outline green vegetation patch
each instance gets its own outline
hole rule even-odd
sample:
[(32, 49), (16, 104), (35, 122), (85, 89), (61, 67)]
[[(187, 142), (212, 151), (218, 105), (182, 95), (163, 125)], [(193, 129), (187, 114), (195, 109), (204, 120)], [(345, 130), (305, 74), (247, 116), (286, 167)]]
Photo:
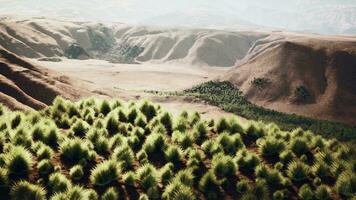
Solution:
[[(112, 199), (162, 199), (166, 200), (181, 199), (299, 199), (352, 199), (356, 193), (355, 161), (350, 148), (334, 139), (329, 139), (298, 128), (288, 131), (283, 130), (275, 124), (252, 121), (243, 123), (234, 117), (215, 120), (202, 118), (198, 112), (189, 113), (184, 111), (179, 115), (174, 115), (163, 110), (160, 106), (147, 101), (127, 102), (116, 100), (85, 99), (75, 103), (61, 98), (56, 98), (52, 106), (40, 111), (23, 112), (13, 112), (0, 104), (0, 195), (2, 199), (24, 200), (22, 199), (41, 200), (78, 199), (83, 200)], [(238, 101), (245, 102), (241, 95), (236, 95)], [(225, 84), (223, 92), (230, 88)], [(211, 88), (206, 91), (211, 92)]]
[[(310, 130), (318, 134), (331, 138), (336, 138), (343, 141), (349, 141), (351, 140), (356, 141), (356, 127), (339, 123), (313, 119), (292, 114), (287, 114), (264, 108), (251, 103), (243, 96), (241, 91), (236, 88), (229, 82), (218, 82), (211, 81), (184, 91), (184, 95), (194, 96), (204, 100), (213, 105), (221, 108), (226, 111), (231, 112), (248, 119), (259, 120), (266, 122), (272, 122), (277, 124), (282, 128), (286, 130), (291, 130), (300, 127), (306, 130)], [(308, 100), (310, 95), (304, 87), (300, 87), (295, 94), (304, 100)]]

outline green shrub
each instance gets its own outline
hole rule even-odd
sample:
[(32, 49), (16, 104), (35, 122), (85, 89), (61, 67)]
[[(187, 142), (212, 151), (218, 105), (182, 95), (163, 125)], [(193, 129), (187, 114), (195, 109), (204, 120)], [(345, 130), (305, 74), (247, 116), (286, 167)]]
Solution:
[(159, 119), (161, 124), (165, 127), (166, 130), (169, 135), (172, 134), (173, 130), (173, 123), (172, 116), (167, 112), (166, 112), (162, 114)]
[(192, 187), (194, 183), (194, 176), (192, 172), (192, 170), (188, 169), (183, 169), (185, 170), (180, 170), (174, 177), (172, 182), (178, 182), (187, 186)]
[(157, 171), (155, 167), (153, 165), (149, 164), (146, 164), (142, 166), (137, 170), (137, 177), (139, 181), (142, 188), (146, 191), (148, 191), (150, 188), (157, 187), (158, 182), (157, 181)]
[(235, 118), (231, 118), (230, 123), (230, 131), (232, 134), (236, 133), (240, 133), (240, 134), (244, 132), (244, 129), (241, 123)]
[(347, 171), (341, 174), (340, 174), (336, 182), (335, 187), (337, 191), (340, 195), (345, 197), (350, 198), (355, 195), (356, 191), (356, 177), (355, 173), (349, 172), (351, 171)]
[(87, 190), (80, 186), (76, 186), (72, 187), (63, 192), (57, 193), (56, 193), (49, 199), (52, 200), (66, 200), (68, 199), (73, 200), (71, 199), (80, 200), (88, 200), (89, 198), (90, 192), (89, 194), (88, 190)]
[(92, 189), (89, 189), (86, 191), (88, 199), (91, 200), (99, 200), (99, 197), (96, 191)]
[(135, 184), (136, 179), (135, 177), (135, 173), (131, 171), (128, 172), (123, 175), (123, 180), (126, 185), (134, 186)]
[(128, 123), (129, 122), (132, 124), (134, 124), (135, 119), (137, 118), (138, 112), (136, 108), (134, 107), (132, 107), (129, 111), (128, 116), (127, 114), (128, 119)]
[(291, 150), (297, 155), (300, 156), (304, 154), (306, 154), (310, 151), (308, 146), (308, 142), (303, 139), (299, 138), (296, 138), (292, 140), (290, 146)]
[(175, 120), (174, 125), (174, 130), (184, 133), (185, 132), (190, 128), (190, 126), (189, 122), (187, 118), (179, 118)]
[(237, 192), (241, 194), (243, 194), (250, 190), (250, 186), (248, 180), (243, 179), (243, 180), (237, 182), (236, 187)]
[(71, 168), (70, 169), (70, 175), (71, 179), (77, 181), (81, 179), (82, 179), (82, 178), (84, 175), (83, 167), (80, 165), (76, 165)]
[(170, 182), (174, 175), (173, 169), (174, 171), (174, 165), (172, 163), (168, 163), (162, 167), (159, 171), (160, 177), (160, 181), (161, 179), (162, 184), (166, 185)]
[(333, 175), (330, 166), (325, 163), (321, 161), (317, 162), (311, 167), (311, 172), (317, 177), (322, 178), (333, 177)]
[(145, 116), (141, 114), (135, 119), (134, 123), (136, 125), (134, 126), (142, 127), (140, 128), (145, 128), (147, 124), (147, 121)]
[(142, 105), (140, 107), (140, 111), (145, 115), (148, 122), (152, 120), (157, 114), (156, 108), (152, 104), (147, 101), (144, 101)]
[(326, 186), (324, 185), (319, 186), (316, 190), (315, 193), (315, 195), (316, 199), (321, 200), (327, 200), (331, 199), (331, 195), (332, 197), (330, 189)]
[(15, 116), (12, 118), (10, 124), (11, 122), (11, 129), (16, 129), (24, 119), (22, 118), (24, 118), (22, 114), (20, 113), (15, 113)]
[(309, 166), (299, 161), (293, 161), (288, 165), (287, 174), (290, 179), (297, 182), (305, 181), (308, 177), (310, 169)]
[(32, 161), (32, 157), (31, 153), (21, 146), (13, 146), (10, 150), (6, 155), (5, 161), (8, 172), (10, 176), (21, 177), (27, 177), (31, 168), (33, 163)]
[(254, 171), (256, 166), (260, 163), (260, 160), (256, 154), (249, 152), (246, 150), (241, 150), (240, 152), (239, 150), (236, 156), (237, 165), (239, 166), (240, 171), (245, 172), (249, 172)]
[(112, 155), (112, 159), (113, 159), (118, 162), (119, 162), (121, 166), (125, 169), (127, 169), (131, 168), (135, 159), (134, 157), (134, 153), (130, 147), (126, 145), (122, 145), (116, 148), (115, 149)]
[(203, 150), (206, 154), (211, 156), (217, 153), (222, 152), (223, 152), (223, 149), (220, 144), (215, 141), (211, 139), (207, 140), (201, 145), (201, 146)]
[(215, 175), (220, 178), (224, 177), (227, 178), (231, 178), (236, 176), (237, 167), (233, 160), (233, 158), (229, 156), (227, 156), (223, 154), (218, 154), (214, 156), (212, 162), (212, 169)]
[(278, 157), (280, 153), (284, 150), (286, 145), (285, 144), (283, 141), (279, 140), (269, 137), (261, 142), (259, 145), (259, 150), (262, 156), (268, 158), (274, 158)]
[(269, 199), (269, 195), (268, 197), (269, 192), (266, 183), (263, 181), (257, 181), (255, 186), (249, 188), (249, 191), (245, 192), (242, 196), (241, 199), (244, 200), (253, 200), (258, 199), (265, 200)]
[(163, 199), (170, 200), (192, 200), (196, 200), (195, 195), (191, 188), (189, 186), (182, 184), (179, 182), (172, 182), (166, 187), (163, 194), (162, 195)]
[(227, 118), (220, 118), (216, 125), (216, 131), (217, 133), (221, 133), (227, 131), (231, 130), (230, 129), (230, 125), (226, 119)]
[(265, 134), (264, 130), (262, 129), (258, 123), (250, 123), (247, 127), (245, 131), (246, 135), (249, 139), (256, 140), (263, 137)]
[(55, 193), (63, 192), (71, 188), (71, 182), (62, 174), (58, 172), (56, 173), (51, 174), (48, 181), (48, 185), (52, 192)]
[(290, 150), (284, 150), (284, 151), (280, 153), (279, 158), (279, 159), (282, 163), (286, 165), (287, 164), (292, 161), (296, 158), (295, 154)]
[(15, 183), (11, 190), (10, 195), (12, 200), (45, 200), (46, 198), (46, 193), (45, 189), (40, 186), (32, 184), (26, 181), (22, 181)]
[(184, 149), (185, 149), (193, 145), (194, 141), (193, 135), (187, 133), (183, 133), (179, 131), (174, 131), (172, 135), (172, 138), (173, 142), (177, 143)]
[(112, 114), (108, 116), (106, 120), (106, 128), (110, 135), (113, 135), (119, 132), (119, 122), (117, 116), (116, 116), (113, 114)]
[(147, 194), (140, 194), (139, 199), (140, 200), (149, 200), (149, 196), (148, 198)]
[(12, 131), (10, 140), (13, 145), (19, 145), (23, 146), (27, 148), (31, 147), (32, 141), (32, 139), (28, 131), (27, 130), (26, 132), (24, 127), (20, 127), (13, 131)]
[(312, 190), (308, 184), (304, 184), (300, 189), (299, 188), (298, 195), (301, 199), (306, 200), (312, 200), (314, 198), (314, 194)]
[(244, 147), (246, 147), (245, 146), (240, 136), (240, 134), (234, 134), (232, 135), (226, 132), (224, 132), (219, 135), (216, 141), (224, 149), (225, 153), (229, 154), (230, 155), (235, 155), (237, 151), (238, 150)]
[(38, 163), (37, 167), (40, 174), (43, 175), (47, 175), (53, 172), (54, 171), (54, 167), (50, 161), (46, 159), (42, 160)]
[(102, 196), (101, 199), (104, 200), (118, 200), (119, 198), (119, 194), (115, 188), (113, 187), (109, 187)]
[(100, 186), (104, 186), (109, 184), (114, 181), (117, 181), (119, 177), (120, 171), (120, 170), (117, 164), (114, 160), (108, 160), (96, 165), (96, 167), (91, 171), (90, 180), (93, 185)]
[(89, 129), (89, 125), (84, 121), (80, 120), (77, 120), (71, 128), (71, 130), (75, 136), (81, 137), (85, 136)]
[(219, 183), (216, 176), (215, 176), (213, 172), (209, 171), (210, 172), (205, 173), (199, 182), (199, 187), (200, 191), (204, 193), (205, 196), (209, 199), (217, 199), (220, 192), (219, 187)]
[(0, 191), (1, 193), (4, 189), (6, 190), (9, 186), (9, 181), (8, 177), (7, 170), (3, 168), (0, 168)]
[(105, 116), (109, 113), (111, 112), (111, 108), (110, 104), (107, 100), (103, 100), (100, 106), (100, 113), (101, 113)]
[(201, 144), (203, 141), (207, 139), (208, 130), (205, 124), (205, 123), (200, 122), (198, 123), (194, 126), (193, 134), (195, 138), (195, 141), (198, 143), (196, 144)]
[(147, 154), (149, 154), (157, 152), (162, 152), (165, 146), (165, 137), (162, 135), (157, 133), (153, 133), (148, 136), (147, 137), (144, 144), (143, 145), (142, 149), (145, 150)]
[(285, 195), (283, 191), (279, 190), (278, 190), (274, 192), (272, 196), (272, 199), (275, 200), (284, 200), (285, 199)]
[(60, 151), (61, 155), (66, 161), (74, 163), (78, 163), (80, 160), (85, 159), (89, 159), (90, 151), (90, 150), (83, 140), (78, 138), (74, 138), (72, 139), (66, 138), (60, 145)]
[(165, 153), (164, 151), (166, 161), (171, 162), (175, 164), (180, 163), (182, 160), (182, 151), (178, 146), (174, 145), (169, 145), (167, 149), (165, 151)]
[(264, 179), (269, 187), (275, 187), (284, 186), (284, 178), (280, 171), (277, 171), (279, 170), (269, 168), (265, 165), (261, 164), (262, 165), (257, 166), (255, 170), (255, 174), (256, 178), (259, 178)]

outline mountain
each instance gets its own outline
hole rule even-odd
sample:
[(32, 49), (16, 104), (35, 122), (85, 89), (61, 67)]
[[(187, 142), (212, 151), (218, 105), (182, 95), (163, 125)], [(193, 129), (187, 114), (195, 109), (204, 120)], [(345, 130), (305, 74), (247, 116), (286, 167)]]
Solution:
[(90, 93), (83, 89), (71, 86), (75, 81), (58, 73), (36, 66), (8, 51), (0, 47), (0, 102), (12, 109), (17, 109), (24, 110), (32, 108), (35, 109), (39, 109), (43, 108), (47, 105), (51, 104), (54, 98), (59, 95), (69, 99), (78, 99), (84, 94), (88, 95)]
[(257, 41), (243, 60), (224, 75), (222, 79), (230, 81), (240, 88), (249, 100), (265, 107), (288, 113), (294, 113), (320, 119), (326, 119), (347, 122), (355, 124), (356, 120), (356, 76), (356, 37), (338, 37), (311, 35), (289, 34), (275, 34)]

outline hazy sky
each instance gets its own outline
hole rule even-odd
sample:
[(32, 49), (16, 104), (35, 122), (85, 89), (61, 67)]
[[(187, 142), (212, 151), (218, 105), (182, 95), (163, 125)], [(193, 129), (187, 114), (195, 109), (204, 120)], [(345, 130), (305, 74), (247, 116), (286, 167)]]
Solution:
[[(194, 20), (194, 27), (201, 19), (203, 28), (211, 19), (216, 24), (229, 22), (233, 25), (242, 21), (261, 26), (283, 28), (294, 30), (309, 30), (315, 27), (317, 28), (316, 32), (342, 32), (345, 30), (353, 32), (356, 25), (356, 0), (0, 0), (0, 15), (16, 14), (51, 17), (64, 17), (68, 19), (75, 20), (116, 21), (116, 22), (135, 23), (157, 22), (157, 24), (170, 24), (175, 25), (174, 21), (177, 16), (181, 19), (176, 20), (181, 24), (188, 24)], [(333, 31), (334, 26), (345, 27), (340, 31)], [(339, 8), (347, 10), (334, 10)]]
[(131, 22), (139, 21), (153, 16), (171, 12), (183, 12), (191, 10), (207, 10), (210, 12), (216, 12), (220, 13), (229, 12), (238, 12), (250, 6), (256, 6), (264, 8), (269, 8), (284, 11), (295, 11), (301, 8), (311, 8), (315, 6), (340, 5), (351, 4), (356, 5), (356, 0), (0, 0), (0, 14), (14, 13), (40, 15), (58, 16), (60, 15), (79, 18), (86, 18), (88, 17), (101, 20), (127, 20)]

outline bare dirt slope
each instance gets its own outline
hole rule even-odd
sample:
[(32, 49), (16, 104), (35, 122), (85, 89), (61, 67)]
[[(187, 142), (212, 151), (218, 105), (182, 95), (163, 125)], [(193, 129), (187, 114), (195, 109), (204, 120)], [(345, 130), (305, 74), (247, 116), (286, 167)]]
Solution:
[[(284, 112), (295, 113), (320, 119), (328, 119), (356, 124), (356, 39), (352, 37), (322, 36), (312, 35), (282, 34), (274, 34), (255, 43), (244, 60), (225, 74), (222, 79), (231, 81), (239, 88), (240, 88), (249, 99), (258, 104), (263, 106)], [(308, 94), (306, 99), (300, 98), (296, 91), (301, 85), (305, 88)]]
[[(30, 108), (38, 109), (42, 108), (51, 103), (54, 98), (59, 95), (72, 99), (78, 99), (81, 95), (90, 94), (86, 90), (81, 88), (80, 85), (69, 78), (60, 74), (60, 73), (38, 67), (13, 54), (6, 50), (0, 48), (0, 102), (14, 109), (26, 109)], [(72, 87), (73, 83), (76, 83), (76, 88)]]
[(170, 28), (147, 26), (134, 26), (116, 23), (73, 22), (53, 19), (39, 18), (32, 18), (26, 19), (11, 16), (13, 17), (5, 17), (0, 19), (0, 45), (18, 55), (30, 58), (61, 57), (75, 44), (89, 54), (91, 58), (102, 59), (120, 63), (174, 63), (204, 66), (209, 66), (230, 67), (243, 58), (256, 40), (268, 36), (266, 33), (243, 32), (206, 29)]

